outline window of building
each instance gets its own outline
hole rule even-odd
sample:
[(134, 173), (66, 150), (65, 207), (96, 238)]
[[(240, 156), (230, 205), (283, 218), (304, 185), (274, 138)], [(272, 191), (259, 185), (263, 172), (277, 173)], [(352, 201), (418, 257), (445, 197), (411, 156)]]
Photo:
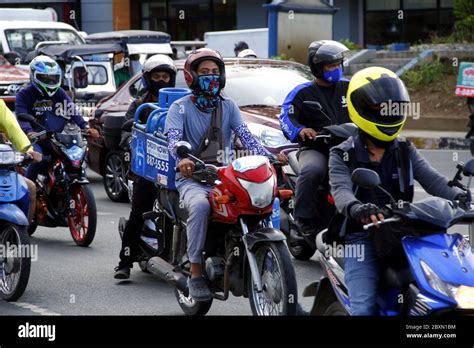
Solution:
[(400, 0), (367, 0), (366, 3), (366, 9), (369, 11), (392, 10), (396, 10), (400, 9)]
[[(365, 21), (364, 19), (365, 41), (366, 45), (384, 45), (397, 42), (403, 42), (416, 43), (426, 41), (433, 35), (440, 36), (448, 36), (454, 31), (453, 0), (386, 0), (382, 1), (372, 0), (365, 0)], [(403, 9), (403, 19), (399, 19), (399, 9)]]
[(403, 0), (403, 9), (436, 9), (437, 7), (437, 0)]
[(227, 0), (224, 2), (221, 0), (172, 0), (162, 1), (142, 0), (140, 4), (141, 16), (140, 29), (164, 31), (171, 35), (172, 40), (186, 40), (203, 39), (205, 31), (230, 30), (236, 29), (237, 22), (236, 13), (236, 0)]

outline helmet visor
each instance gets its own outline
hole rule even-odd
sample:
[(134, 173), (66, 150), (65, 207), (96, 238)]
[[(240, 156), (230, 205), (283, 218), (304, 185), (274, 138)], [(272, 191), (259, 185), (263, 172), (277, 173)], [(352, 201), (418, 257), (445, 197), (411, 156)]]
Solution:
[(394, 125), (400, 123), (406, 118), (408, 109), (407, 107), (410, 100), (407, 89), (404, 84), (400, 79), (387, 76), (373, 80), (369, 80), (369, 83), (355, 90), (351, 95), (351, 101), (354, 107), (361, 116), (370, 121), (378, 124), (389, 125)]
[(40, 83), (46, 87), (54, 88), (58, 86), (60, 84), (61, 80), (61, 75), (59, 74), (48, 74), (40, 73), (36, 72), (35, 75), (36, 80)]
[(330, 41), (323, 44), (315, 53), (312, 60), (314, 64), (323, 63), (328, 62), (326, 63), (334, 62), (339, 60), (342, 62), (344, 58), (344, 52), (348, 52), (348, 48), (344, 45), (338, 42), (334, 41)]

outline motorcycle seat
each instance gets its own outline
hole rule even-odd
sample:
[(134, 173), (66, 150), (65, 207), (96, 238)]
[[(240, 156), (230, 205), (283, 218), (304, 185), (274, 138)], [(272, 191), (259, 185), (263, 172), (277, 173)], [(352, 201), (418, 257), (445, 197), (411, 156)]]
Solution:
[[(318, 233), (316, 237), (316, 245), (317, 249), (321, 254), (325, 255), (326, 253), (326, 245), (323, 241), (323, 235), (328, 232), (327, 231), (323, 231), (319, 233)], [(341, 257), (334, 257), (334, 255), (333, 254), (333, 258), (339, 266), (343, 269), (344, 269), (344, 259)]]
[(410, 283), (414, 281), (413, 276), (409, 268), (404, 268), (399, 270), (391, 267), (387, 267), (389, 268), (384, 269), (382, 273), (381, 282), (381, 286), (386, 289), (396, 288), (397, 289), (407, 289)]
[(296, 175), (299, 175), (299, 165), (298, 161), (297, 154), (298, 151), (293, 151), (288, 154), (288, 162), (291, 168), (292, 168)]

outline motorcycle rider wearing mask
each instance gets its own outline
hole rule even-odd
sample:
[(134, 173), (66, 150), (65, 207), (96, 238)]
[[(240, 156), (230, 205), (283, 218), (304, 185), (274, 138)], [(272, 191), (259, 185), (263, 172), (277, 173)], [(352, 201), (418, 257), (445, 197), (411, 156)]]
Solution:
[[(139, 176), (135, 176), (133, 187), (132, 208), (123, 234), (119, 265), (116, 267), (114, 277), (117, 279), (128, 279), (130, 276), (130, 270), (136, 260), (140, 236), (144, 222), (142, 215), (146, 212), (152, 210), (156, 194), (156, 188), (154, 183)], [(133, 119), (137, 108), (144, 103), (157, 102), (159, 90), (163, 88), (175, 86), (176, 76), (177, 70), (172, 59), (166, 55), (158, 54), (147, 59), (142, 68), (142, 82), (147, 92), (143, 98), (139, 98), (132, 102), (126, 114), (126, 120)], [(153, 109), (145, 109), (140, 115), (140, 121), (145, 124)]]
[[(386, 214), (380, 207), (389, 203), (389, 197), (378, 190), (370, 190), (359, 187), (354, 192), (354, 185), (351, 180), (351, 173), (356, 168), (367, 168), (377, 172), (381, 180), (381, 186), (393, 196), (395, 200), (412, 201), (414, 192), (414, 178), (430, 194), (448, 199), (465, 201), (467, 195), (458, 188), (448, 187), (448, 179), (437, 171), (424, 159), (413, 145), (399, 136), (407, 117), (405, 105), (410, 102), (408, 92), (404, 84), (394, 72), (384, 68), (372, 67), (360, 71), (353, 76), (349, 85), (347, 99), (350, 118), (359, 128), (359, 134), (330, 149), (329, 164), (329, 177), (331, 189), (337, 210), (346, 217), (344, 236), (339, 235), (339, 241), (360, 248), (364, 253), (362, 258), (354, 255), (345, 255), (344, 261), (345, 279), (351, 305), (351, 315), (376, 315), (376, 301), (380, 267), (388, 261), (384, 254), (391, 246), (381, 239), (384, 233), (391, 232), (390, 225), (377, 226), (365, 232), (362, 225), (383, 220)], [(392, 261), (404, 263), (401, 254), (396, 253)], [(397, 105), (397, 109), (389, 106)], [(335, 233), (339, 234), (338, 230), (334, 229)]]
[[(48, 131), (58, 132), (62, 131), (65, 125), (66, 121), (65, 117), (70, 118), (82, 129), (87, 129), (90, 136), (95, 138), (99, 135), (97, 130), (90, 128), (88, 122), (84, 120), (80, 111), (71, 99), (61, 87), (62, 73), (58, 64), (51, 58), (47, 56), (36, 56), (30, 64), (30, 84), (19, 92), (16, 97), (15, 108), (16, 115), (25, 114), (33, 116), (39, 124), (43, 126)], [(25, 176), (30, 180), (35, 181), (40, 170), (46, 165), (45, 160), (38, 163), (34, 163), (29, 166)], [(33, 145), (35, 151), (43, 155), (52, 155), (51, 143), (41, 140)], [(27, 135), (30, 138), (44, 129), (36, 127), (28, 122), (19, 121), (21, 128)]]
[[(190, 54), (185, 63), (184, 72), (186, 82), (192, 90), (192, 94), (175, 101), (171, 106), (166, 120), (165, 131), (167, 135), (169, 152), (172, 153), (178, 141), (184, 140), (191, 144), (193, 154), (207, 163), (213, 163), (219, 165), (228, 164), (232, 160), (219, 154), (232, 152), (232, 132), (236, 134), (246, 149), (254, 155), (272, 156), (264, 148), (252, 135), (241, 117), (239, 109), (234, 102), (221, 96), (221, 90), (225, 87), (226, 79), (224, 60), (217, 51), (207, 48), (201, 48)], [(208, 197), (211, 187), (198, 183), (191, 178), (194, 170), (194, 162), (186, 158), (176, 158), (176, 162), (179, 169), (176, 179), (176, 185), (180, 198), (189, 214), (187, 220), (188, 256), (191, 263), (191, 276), (188, 280), (189, 293), (196, 301), (208, 301), (211, 297), (211, 293), (205, 280), (202, 276), (202, 253), (205, 243), (210, 207)], [(217, 118), (221, 118), (221, 131), (214, 139), (206, 136), (210, 127), (214, 111)], [(211, 138), (210, 142), (204, 141)]]
[[(328, 40), (311, 42), (308, 49), (308, 64), (315, 79), (297, 86), (288, 94), (283, 104), (279, 118), (282, 131), (290, 141), (299, 143), (298, 161), (300, 170), (296, 185), (294, 214), (302, 234), (309, 244), (313, 244), (317, 233), (315, 221), (315, 212), (317, 208), (317, 204), (315, 192), (327, 175), (327, 167), (328, 147), (314, 142), (315, 137), (325, 126), (350, 122), (347, 111), (346, 94), (349, 80), (342, 78), (344, 53), (349, 49), (339, 42)], [(304, 102), (319, 102), (326, 117), (316, 106)]]

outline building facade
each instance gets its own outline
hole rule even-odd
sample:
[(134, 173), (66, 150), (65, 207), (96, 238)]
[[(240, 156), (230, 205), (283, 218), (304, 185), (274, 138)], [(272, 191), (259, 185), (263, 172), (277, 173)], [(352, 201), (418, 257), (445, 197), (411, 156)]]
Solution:
[[(173, 40), (186, 40), (203, 39), (204, 32), (226, 30), (264, 28), (268, 26), (268, 13), (264, 5), (269, 3), (290, 6), (318, 7), (323, 3), (336, 9), (332, 23), (332, 39), (348, 39), (362, 46), (373, 45), (383, 45), (395, 42), (404, 42), (415, 43), (429, 40), (433, 36), (445, 36), (451, 34), (454, 29), (453, 0), (282, 0), (190, 0), (1, 0), (0, 7), (54, 8), (58, 14), (58, 20), (68, 23), (88, 33), (125, 29), (145, 29), (169, 32)], [(70, 13), (75, 13), (72, 19)]]

